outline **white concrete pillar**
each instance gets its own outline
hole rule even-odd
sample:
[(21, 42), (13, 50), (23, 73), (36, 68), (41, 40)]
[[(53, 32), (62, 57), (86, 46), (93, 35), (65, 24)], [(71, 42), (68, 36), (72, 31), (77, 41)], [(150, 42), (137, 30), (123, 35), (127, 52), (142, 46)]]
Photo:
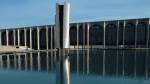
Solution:
[(90, 58), (89, 55), (89, 50), (90, 52), (89, 47), (89, 34), (90, 24), (87, 24), (87, 46), (88, 50), (87, 51), (87, 63), (86, 61), (87, 65), (87, 74), (89, 74), (89, 67), (90, 69), (89, 58)]
[(53, 44), (53, 31), (54, 29), (52, 25), (51, 26), (51, 48), (52, 50), (54, 45)]
[(18, 46), (20, 46), (20, 31), (21, 30), (17, 29), (18, 35)]
[(87, 24), (87, 48), (89, 48), (89, 36), (90, 24)]
[(124, 19), (123, 28), (123, 46), (125, 46), (125, 33), (126, 25), (126, 21)]
[(46, 50), (50, 49), (49, 48), (49, 39), (48, 34), (49, 32), (48, 33), (48, 29), (49, 31), (48, 26), (46, 26)]
[(6, 30), (6, 43), (7, 41), (6, 45), (9, 46), (9, 39), (8, 30)]
[(0, 32), (0, 46), (2, 46), (2, 42), (1, 35), (1, 30)]
[(9, 55), (6, 55), (7, 59), (7, 69), (10, 69), (10, 60)]
[(32, 50), (32, 28), (30, 28), (30, 47)]
[(149, 35), (150, 28), (149, 30), (150, 26), (149, 28), (150, 24), (150, 19), (148, 19), (147, 28), (147, 36), (146, 47), (149, 48), (149, 37), (150, 33)]
[(85, 48), (85, 36), (86, 38), (85, 33), (85, 28), (86, 24), (84, 22), (83, 27), (83, 44), (82, 48)]
[(79, 73), (79, 24), (77, 23), (76, 27), (77, 25), (77, 73)]
[(37, 45), (39, 51), (40, 49), (40, 29), (41, 28), (37, 27)]
[(79, 49), (79, 24), (77, 23), (76, 27), (77, 25), (77, 49)]
[(24, 35), (25, 47), (27, 47), (27, 29), (24, 28)]
[(16, 45), (16, 30), (14, 28), (13, 32), (14, 44), (15, 47)]
[(106, 31), (105, 33), (106, 25), (106, 23), (105, 20), (103, 25), (104, 27), (104, 36), (103, 40), (104, 44), (103, 42), (104, 46), (105, 49), (106, 47), (106, 40), (105, 42), (106, 39), (105, 35)]
[(38, 52), (37, 60), (38, 64), (38, 71), (42, 70), (41, 69), (41, 61), (40, 52)]
[(51, 44), (51, 70), (53, 70), (54, 64), (54, 56), (53, 58), (54, 54), (53, 55), (54, 51), (52, 51), (53, 47), (53, 29), (54, 29), (52, 25), (51, 26), (51, 41), (50, 39), (51, 43), (50, 46)]
[(119, 19), (117, 22), (117, 48), (119, 48)]
[(137, 32), (138, 22), (138, 18), (135, 23), (135, 49), (137, 46)]

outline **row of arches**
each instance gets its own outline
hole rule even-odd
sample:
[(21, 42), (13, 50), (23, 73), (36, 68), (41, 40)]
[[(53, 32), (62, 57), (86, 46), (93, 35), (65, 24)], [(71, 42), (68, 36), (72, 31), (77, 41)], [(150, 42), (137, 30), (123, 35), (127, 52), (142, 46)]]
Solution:
[[(39, 29), (39, 46), (38, 43), (38, 37), (37, 28), (32, 28), (30, 31), (30, 28), (23, 29), (19, 29), (19, 33), (18, 33), (18, 30), (7, 30), (9, 31), (5, 30), (1, 31), (1, 44), (3, 45), (7, 45), (7, 41), (9, 46), (15, 46), (13, 45), (18, 46), (18, 45), (21, 46), (25, 46), (25, 43), (27, 47), (28, 46), (29, 49), (31, 47), (33, 49), (38, 49), (38, 45), (40, 49), (43, 50), (48, 49), (46, 48), (50, 49), (54, 47), (54, 39), (53, 35), (52, 35), (54, 31), (53, 31), (54, 29), (49, 26), (48, 26), (47, 30), (48, 30), (46, 33), (46, 27), (43, 27)], [(7, 39), (7, 33), (5, 32), (8, 32), (8, 42)], [(26, 43), (25, 41), (25, 36), (26, 38)], [(45, 38), (49, 37), (48, 38), (48, 39)], [(48, 36), (45, 35), (47, 34)], [(19, 36), (17, 35), (19, 34)]]
[[(89, 28), (89, 32), (87, 28), (89, 26), (86, 24), (78, 24), (78, 30), (76, 24), (71, 25), (70, 28), (70, 44), (73, 45), (77, 45), (78, 42), (79, 44), (80, 45), (87, 45), (89, 39), (89, 45), (110, 45), (114, 46), (119, 45), (146, 45), (148, 41), (150, 45), (150, 41), (147, 40), (150, 39), (148, 26), (147, 23), (143, 22), (139, 22), (137, 25), (133, 23), (126, 23), (125, 28), (123, 22), (122, 22), (118, 24), (119, 25), (112, 23), (106, 24), (105, 29), (103, 25), (96, 23), (91, 24)], [(25, 34), (26, 36), (26, 44), (29, 48), (32, 44), (32, 48), (34, 49), (38, 49), (38, 33), (37, 28), (32, 28), (30, 32), (30, 28), (26, 28), (26, 35), (25, 33), (25, 29), (19, 29), (19, 39), (18, 38), (18, 30), (8, 30), (8, 41), (9, 45), (18, 45), (18, 42), (20, 42), (20, 46), (25, 46)], [(41, 26), (43, 27), (39, 27), (39, 48), (42, 50), (47, 49), (48, 46), (48, 49), (54, 48), (54, 28), (51, 28), (51, 26)], [(2, 45), (7, 45), (7, 41), (6, 30), (2, 30), (4, 31), (1, 31), (1, 40)], [(89, 38), (88, 35), (88, 31), (89, 33)], [(46, 34), (48, 34), (48, 38), (47, 36)], [(19, 41), (17, 40), (21, 40)], [(33, 35), (30, 35), (31, 34)], [(30, 43), (31, 42), (33, 43)]]
[[(104, 38), (105, 40), (105, 45), (117, 45), (118, 42), (118, 45), (135, 45), (135, 43), (138, 45), (145, 45), (147, 41), (148, 37), (147, 35), (148, 29), (148, 27), (146, 23), (145, 22), (141, 22), (137, 25), (132, 23), (127, 23), (124, 28), (124, 24), (123, 23), (119, 23), (119, 27), (117, 24), (107, 24), (105, 28), (105, 30), (104, 31), (104, 26), (103, 26), (99, 24), (94, 24), (90, 25), (89, 32), (89, 45), (103, 45), (104, 43)], [(84, 28), (83, 25), (84, 24), (79, 25), (78, 31), (77, 28), (74, 24), (74, 26), (71, 26), (70, 31), (70, 40), (71, 45), (77, 45), (77, 31), (78, 33), (79, 45), (83, 45), (85, 43), (86, 45), (87, 41), (87, 27)], [(105, 31), (105, 35), (104, 33)]]

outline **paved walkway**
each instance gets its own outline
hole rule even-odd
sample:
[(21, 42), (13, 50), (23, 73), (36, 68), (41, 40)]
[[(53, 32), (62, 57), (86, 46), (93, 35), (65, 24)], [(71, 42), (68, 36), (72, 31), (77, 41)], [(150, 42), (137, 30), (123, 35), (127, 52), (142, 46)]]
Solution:
[(28, 48), (22, 47), (17, 48), (14, 46), (0, 46), (0, 53), (9, 52), (24, 52), (32, 50), (30, 49), (26, 49)]

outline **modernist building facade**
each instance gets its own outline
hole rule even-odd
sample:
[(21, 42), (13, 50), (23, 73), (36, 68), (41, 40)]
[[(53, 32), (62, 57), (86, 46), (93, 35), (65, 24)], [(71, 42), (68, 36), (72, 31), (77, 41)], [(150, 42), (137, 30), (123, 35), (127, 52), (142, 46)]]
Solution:
[[(148, 18), (143, 18), (139, 19), (134, 19), (120, 20), (104, 21), (88, 22), (74, 23), (70, 23), (70, 47), (73, 48), (127, 48), (149, 48), (150, 44), (150, 19)], [(18, 28), (2, 29), (0, 31), (0, 45), (11, 46), (26, 46), (29, 48), (37, 50), (43, 50), (54, 49), (54, 30), (55, 26), (53, 25), (44, 25), (42, 26), (35, 26)]]

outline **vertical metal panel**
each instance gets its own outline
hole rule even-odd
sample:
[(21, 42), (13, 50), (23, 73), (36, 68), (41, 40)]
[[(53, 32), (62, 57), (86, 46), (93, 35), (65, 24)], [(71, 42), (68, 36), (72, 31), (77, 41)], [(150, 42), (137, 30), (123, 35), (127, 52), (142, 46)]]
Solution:
[(69, 24), (70, 10), (70, 4), (66, 2), (64, 4), (64, 12), (63, 16), (64, 14), (63, 19), (63, 48), (69, 48), (70, 44), (69, 35)]
[(59, 21), (60, 17), (59, 19), (60, 15), (59, 15), (61, 11), (60, 10), (60, 6), (57, 2), (56, 7), (56, 14), (55, 19), (56, 21), (55, 22), (56, 28), (54, 28), (54, 38), (55, 44), (55, 48), (60, 48), (60, 19)]

